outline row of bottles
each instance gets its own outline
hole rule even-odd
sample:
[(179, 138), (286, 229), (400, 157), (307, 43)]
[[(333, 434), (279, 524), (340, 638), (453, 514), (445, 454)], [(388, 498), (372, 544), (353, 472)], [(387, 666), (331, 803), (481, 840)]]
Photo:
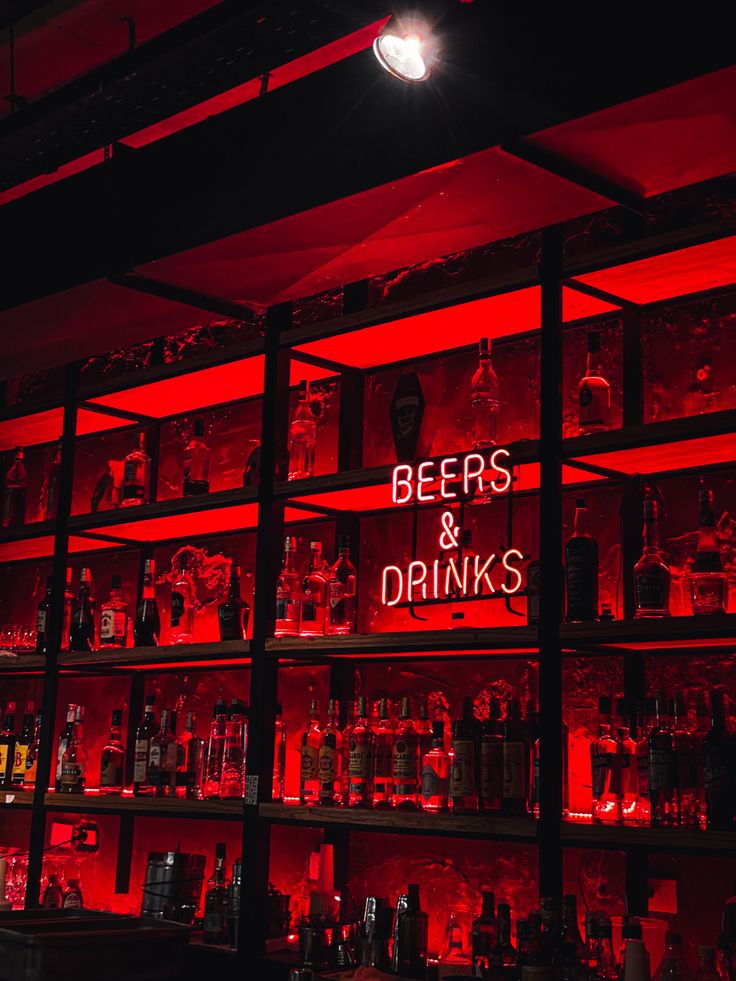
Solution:
[(311, 702), (308, 722), (301, 738), (300, 801), (303, 805), (344, 806), (366, 808), (422, 809), (431, 812), (527, 814), (538, 809), (539, 745), (536, 703), (529, 701), (524, 718), (517, 697), (506, 702), (504, 714), (499, 699), (491, 698), (488, 717), (482, 724), (474, 715), (472, 698), (464, 697), (462, 716), (447, 727), (442, 719), (430, 721), (426, 701), (420, 700), (418, 717), (413, 719), (410, 697), (401, 698), (398, 719), (391, 718), (388, 698), (376, 701), (369, 717), (367, 698), (361, 697), (355, 701), (353, 717), (341, 728), (338, 701), (330, 699), (326, 722), (322, 725), (317, 700)]
[(34, 790), (37, 777), (37, 767), (41, 730), (41, 713), (35, 711), (34, 701), (27, 701), (19, 728), (17, 722), (17, 705), (15, 701), (8, 701), (0, 730), (0, 789), (19, 789)]
[(356, 569), (350, 559), (350, 542), (348, 536), (340, 536), (337, 559), (331, 567), (323, 558), (321, 542), (311, 541), (308, 570), (302, 575), (295, 567), (296, 538), (289, 537), (285, 539), (283, 565), (277, 582), (276, 593), (275, 637), (338, 635), (353, 633), (355, 629), (357, 578)]
[(702, 827), (714, 830), (733, 830), (736, 817), (736, 736), (732, 719), (727, 717), (725, 695), (720, 689), (710, 692), (710, 707), (703, 692), (689, 712), (680, 693), (669, 699), (661, 690), (631, 711), (624, 699), (616, 699), (614, 714), (612, 698), (604, 697), (599, 700), (599, 732), (590, 745), (592, 783), (592, 817), (594, 822), (662, 826)]

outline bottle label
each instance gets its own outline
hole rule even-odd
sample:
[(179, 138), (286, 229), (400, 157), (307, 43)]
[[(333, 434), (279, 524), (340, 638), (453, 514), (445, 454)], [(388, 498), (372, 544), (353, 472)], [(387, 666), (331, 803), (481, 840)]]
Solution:
[(525, 798), (525, 760), (526, 748), (523, 742), (518, 743), (505, 741), (503, 747), (503, 798), (514, 799)]
[(417, 768), (417, 744), (399, 737), (394, 743), (392, 757), (392, 776), (394, 784), (394, 792), (399, 795), (416, 793), (418, 781)]
[(591, 759), (592, 781), (592, 794), (594, 800), (598, 800), (605, 794), (607, 779), (611, 773), (612, 761), (612, 754), (596, 752), (592, 754)]
[(179, 626), (180, 622), (184, 615), (185, 609), (185, 602), (183, 594), (177, 591), (173, 591), (171, 597), (171, 626), (174, 627)]
[(451, 786), (451, 797), (473, 797), (476, 793), (475, 752), (475, 743), (471, 740), (461, 740), (455, 739), (453, 743), (454, 754), (452, 767)]
[(669, 789), (673, 786), (673, 757), (672, 753), (666, 750), (656, 750), (650, 749), (650, 791), (653, 792)]
[(44, 895), (44, 900), (43, 904), (44, 908), (49, 908), (58, 909), (63, 907), (63, 894), (59, 886), (48, 886)]
[(322, 784), (327, 784), (332, 785), (337, 778), (338, 774), (338, 753), (336, 747), (324, 744), (320, 748), (318, 758), (319, 779)]
[(316, 622), (318, 617), (318, 603), (316, 598), (309, 589), (306, 589), (302, 595), (301, 610), (301, 614), (302, 622), (306, 622), (311, 624)]
[(480, 750), (480, 784), (481, 796), (483, 800), (489, 801), (501, 798), (503, 789), (503, 764), (502, 739), (482, 740)]
[(38, 757), (37, 752), (29, 752), (26, 757), (26, 771), (24, 781), (25, 784), (35, 786), (37, 775), (37, 767)]
[(61, 778), (62, 790), (69, 792), (82, 792), (83, 786), (83, 770), (81, 764), (66, 760), (62, 766), (62, 773)]
[(26, 763), (29, 745), (25, 745), (16, 743), (14, 757), (12, 773), (12, 781), (23, 782), (26, 772)]
[(203, 919), (203, 929), (206, 934), (219, 935), (223, 933), (227, 928), (227, 907), (223, 904), (218, 904), (213, 908), (207, 910)]
[(103, 751), (101, 758), (100, 783), (100, 787), (116, 787), (122, 785), (122, 768), (116, 765), (116, 757), (112, 753)]
[(650, 790), (649, 767), (649, 762), (647, 754), (639, 754), (637, 758), (638, 788), (639, 796), (643, 799), (648, 799)]
[(449, 778), (442, 778), (435, 768), (428, 761), (423, 768), (421, 776), (421, 794), (423, 799), (428, 802), (433, 798), (441, 798), (446, 804), (449, 793)]
[(9, 746), (6, 744), (0, 744), (0, 784), (7, 780), (9, 774), (9, 770), (12, 758), (9, 754)]
[(300, 770), (300, 778), (303, 782), (316, 780), (318, 771), (318, 751), (314, 746), (308, 745), (303, 745), (301, 749)]
[(692, 750), (678, 751), (677, 758), (677, 787), (680, 792), (695, 792), (697, 779), (695, 754)]
[(287, 588), (282, 586), (278, 586), (276, 592), (276, 620), (287, 620), (291, 621), (296, 620), (295, 605), (291, 597), (291, 591)]
[(729, 790), (730, 780), (728, 762), (722, 755), (711, 751), (705, 753), (704, 766), (704, 787), (707, 806), (710, 811), (714, 811), (719, 807), (724, 796)]
[(80, 895), (76, 892), (71, 891), (66, 893), (63, 900), (63, 908), (82, 908), (82, 903)]
[(135, 741), (134, 758), (134, 768), (133, 781), (140, 784), (145, 783), (148, 773), (149, 751), (149, 743), (147, 739), (139, 739)]
[[(57, 751), (57, 762), (55, 778), (57, 783), (61, 783), (62, 769), (62, 759), (67, 747), (68, 739), (63, 736), (59, 739)], [(3, 774), (3, 768), (0, 764), (0, 774)], [(0, 755), (4, 747), (0, 746)]]
[(47, 627), (47, 611), (40, 608), (37, 612), (37, 634), (41, 635), (45, 635)]
[(369, 792), (373, 767), (373, 754), (370, 742), (358, 742), (351, 737), (348, 768), (349, 784), (349, 792), (361, 794)]
[(664, 568), (661, 575), (654, 573), (637, 573), (635, 577), (635, 601), (637, 609), (644, 610), (661, 610), (666, 608), (668, 583), (664, 576)]
[(127, 613), (124, 611), (117, 611), (110, 609), (104, 609), (101, 614), (100, 637), (102, 641), (108, 640), (125, 639), (127, 630)]
[(610, 387), (599, 379), (592, 386), (584, 378), (579, 387), (579, 423), (581, 427), (598, 426), (606, 426), (610, 409)]
[(597, 614), (597, 580), (598, 570), (590, 555), (577, 548), (568, 548), (566, 555), (567, 610), (569, 618), (585, 620), (594, 618)]
[(329, 604), (334, 609), (344, 602), (345, 596), (345, 586), (339, 579), (331, 579), (329, 586)]

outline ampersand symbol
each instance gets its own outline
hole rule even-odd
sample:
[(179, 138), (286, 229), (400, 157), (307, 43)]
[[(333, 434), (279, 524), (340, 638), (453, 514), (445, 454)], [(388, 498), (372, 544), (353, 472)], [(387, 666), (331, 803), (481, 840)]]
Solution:
[(441, 514), (441, 523), (444, 529), (439, 538), (439, 546), (444, 550), (449, 550), (458, 547), (458, 537), (460, 529), (454, 524), (452, 511), (446, 510)]

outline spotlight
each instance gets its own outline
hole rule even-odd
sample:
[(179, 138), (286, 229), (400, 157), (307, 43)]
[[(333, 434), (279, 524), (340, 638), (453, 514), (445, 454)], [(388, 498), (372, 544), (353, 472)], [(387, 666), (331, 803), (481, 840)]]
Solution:
[(437, 44), (425, 22), (414, 18), (405, 18), (393, 17), (375, 40), (373, 46), (374, 55), (383, 68), (395, 77), (408, 82), (419, 82), (427, 79), (436, 61)]

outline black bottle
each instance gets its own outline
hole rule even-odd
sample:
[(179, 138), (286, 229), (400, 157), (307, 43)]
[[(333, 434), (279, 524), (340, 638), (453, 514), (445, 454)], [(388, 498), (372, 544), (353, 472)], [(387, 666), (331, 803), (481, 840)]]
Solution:
[(48, 654), (50, 639), (50, 622), (52, 601), (53, 585), (53, 577), (49, 576), (46, 583), (46, 590), (45, 594), (37, 608), (37, 616), (36, 645), (35, 649), (38, 654)]
[(451, 773), (450, 792), (453, 803), (453, 811), (457, 813), (474, 813), (478, 811), (479, 789), (479, 727), (474, 715), (472, 698), (465, 696), (463, 700), (462, 718), (453, 723), (453, 747), (454, 753)]
[(157, 646), (160, 634), (160, 619), (154, 589), (155, 576), (154, 571), (154, 562), (151, 558), (145, 561), (142, 592), (140, 601), (137, 608), (134, 624), (134, 643), (135, 647), (148, 646)]
[(711, 830), (733, 830), (735, 813), (736, 742), (725, 727), (723, 696), (722, 692), (716, 689), (711, 692), (711, 716), (712, 726), (703, 739), (704, 784), (707, 828)]
[(597, 543), (588, 531), (587, 524), (587, 510), (585, 498), (576, 499), (576, 505), (573, 536), (566, 542), (565, 551), (567, 602), (567, 622), (577, 622), (594, 621), (598, 619), (598, 576), (599, 560)]
[(403, 908), (398, 907), (393, 956), (393, 971), (402, 977), (423, 980), (426, 978), (427, 964), (428, 916), (420, 907), (419, 886), (415, 884), (408, 884), (405, 904)]
[(230, 575), (229, 592), (227, 600), (218, 606), (218, 617), (221, 641), (244, 639), (246, 635), (250, 610), (249, 604), (242, 599), (240, 593), (240, 572), (239, 567), (232, 565)]
[(70, 651), (80, 652), (93, 650), (95, 642), (94, 613), (94, 603), (91, 593), (91, 576), (88, 568), (81, 568), (79, 592), (72, 614), (70, 624), (69, 647)]

